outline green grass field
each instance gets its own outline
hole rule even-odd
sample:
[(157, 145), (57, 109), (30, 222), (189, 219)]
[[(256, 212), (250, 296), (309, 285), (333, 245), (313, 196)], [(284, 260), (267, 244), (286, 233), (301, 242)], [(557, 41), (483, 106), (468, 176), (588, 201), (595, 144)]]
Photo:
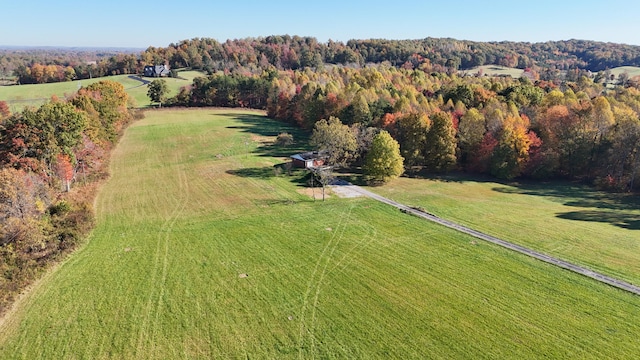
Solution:
[(524, 70), (515, 68), (511, 68), (497, 65), (483, 65), (467, 70), (461, 71), (461, 74), (466, 75), (475, 76), (481, 69), (484, 76), (510, 76), (514, 78), (520, 78), (524, 72)]
[[(481, 69), (484, 76), (510, 76), (514, 78), (520, 78), (524, 72), (522, 69), (512, 68), (496, 65), (483, 65), (466, 70), (460, 71), (460, 75), (475, 76)], [(610, 69), (610, 73), (617, 78), (622, 73), (626, 72), (629, 76), (629, 78), (640, 75), (640, 67), (628, 66), (623, 66)]]
[[(4, 86), (0, 86), (0, 100), (8, 103), (12, 113), (20, 112), (25, 106), (39, 106), (47, 101), (54, 95), (63, 98), (74, 93), (82, 86), (87, 86), (93, 83), (103, 80), (109, 80), (119, 82), (124, 86), (128, 93), (135, 101), (136, 106), (141, 107), (146, 107), (150, 105), (150, 101), (147, 95), (148, 88), (141, 81), (131, 78), (130, 75), (118, 75), (107, 77), (57, 83)], [(178, 74), (185, 79), (175, 78), (164, 78), (167, 82), (169, 90), (169, 96), (175, 95), (182, 86), (190, 85), (195, 77), (200, 76), (204, 76), (204, 74), (198, 71), (183, 71)], [(145, 78), (145, 80), (154, 80), (149, 78)]]
[(502, 184), (483, 179), (450, 176), (430, 179), (401, 178), (388, 185), (374, 189), (379, 193), (409, 205), (420, 206), (437, 215), (487, 233), (563, 259), (570, 260), (588, 267), (640, 285), (640, 198), (623, 194), (615, 194), (596, 191), (588, 187), (567, 183), (550, 183), (546, 184), (526, 183)]
[(640, 67), (630, 66), (624, 66), (620, 67), (617, 67), (610, 70), (611, 74), (616, 76), (616, 77), (623, 73), (627, 73), (630, 79), (631, 78), (636, 76), (640, 76)]
[(295, 358), (481, 358), (593, 358), (636, 358), (640, 352), (640, 298), (413, 217), (371, 200), (329, 198), (325, 203), (301, 194), (301, 173), (290, 176), (276, 173), (273, 166), (300, 147), (282, 149), (270, 143), (280, 131), (290, 131), (300, 140), (304, 135), (255, 113), (202, 109), (149, 111), (146, 118), (132, 125), (116, 148), (111, 163), (112, 176), (102, 188), (96, 202), (98, 224), (87, 244), (36, 285), (0, 323), (0, 359), (110, 359)]
[(180, 71), (179, 69), (179, 74), (178, 72), (179, 77), (185, 79), (191, 83), (196, 77), (203, 77), (207, 76), (205, 72), (197, 70), (186, 70)]

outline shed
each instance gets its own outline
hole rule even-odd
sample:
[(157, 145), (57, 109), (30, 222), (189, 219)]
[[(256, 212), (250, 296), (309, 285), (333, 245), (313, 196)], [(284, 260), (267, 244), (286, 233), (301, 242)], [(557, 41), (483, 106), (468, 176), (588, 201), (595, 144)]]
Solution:
[(305, 168), (314, 168), (325, 165), (325, 161), (322, 157), (318, 152), (304, 152), (306, 153), (301, 153), (290, 156), (294, 167)]

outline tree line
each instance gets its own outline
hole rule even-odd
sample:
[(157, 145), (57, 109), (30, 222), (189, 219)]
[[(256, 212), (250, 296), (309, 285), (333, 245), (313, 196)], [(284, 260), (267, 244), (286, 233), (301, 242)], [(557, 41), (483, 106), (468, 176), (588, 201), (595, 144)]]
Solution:
[(564, 70), (579, 69), (596, 72), (624, 65), (640, 66), (640, 46), (580, 40), (552, 41), (541, 43), (509, 42), (478, 42), (445, 38), (429, 38), (414, 40), (388, 40), (384, 39), (350, 40), (345, 43), (330, 40), (325, 43), (318, 42), (315, 38), (285, 35), (229, 40), (222, 42), (207, 38), (196, 38), (175, 43), (163, 48), (150, 47), (141, 55), (144, 61), (166, 60), (173, 68), (188, 67), (212, 71), (231, 70), (239, 67), (265, 69), (270, 65), (280, 70), (294, 70), (306, 67), (316, 68), (322, 64), (356, 64), (362, 66), (366, 64), (387, 62), (396, 67), (431, 67), (436, 71), (447, 69), (468, 69), (483, 65), (500, 65), (523, 69), (527, 68)]
[(74, 248), (88, 233), (93, 225), (93, 199), (97, 182), (105, 178), (109, 152), (122, 130), (138, 113), (130, 111), (129, 98), (122, 85), (111, 81), (101, 81), (82, 88), (66, 101), (55, 98), (38, 108), (29, 107), (19, 113), (10, 114), (5, 102), (0, 101), (0, 313), (23, 288), (46, 266)]
[[(5, 75), (14, 74), (20, 83), (37, 83), (125, 74), (140, 74), (145, 65), (166, 64), (175, 69), (187, 67), (211, 72), (241, 70), (255, 74), (273, 68), (280, 70), (296, 70), (308, 67), (315, 69), (326, 64), (360, 66), (367, 64), (388, 62), (393, 66), (439, 72), (454, 71), (485, 65), (499, 65), (523, 69), (532, 69), (548, 81), (565, 75), (568, 70), (579, 75), (580, 71), (601, 72), (619, 66), (640, 66), (640, 46), (580, 40), (552, 41), (541, 43), (507, 42), (478, 42), (445, 38), (429, 38), (414, 40), (392, 40), (378, 39), (318, 42), (316, 38), (284, 35), (228, 40), (222, 42), (209, 38), (195, 38), (170, 44), (166, 47), (150, 47), (140, 53), (94, 53), (94, 62), (87, 60), (87, 52), (56, 54), (48, 57), (42, 50), (12, 52), (7, 50), (0, 52), (0, 69)], [(64, 75), (42, 76), (43, 68), (50, 74), (56, 73)]]
[(141, 72), (138, 59), (140, 54), (139, 50), (106, 49), (100, 50), (95, 49), (55, 48), (20, 48), (18, 49), (0, 49), (0, 80), (5, 80), (8, 84), (10, 79), (16, 79), (18, 83), (29, 84), (67, 81), (77, 79), (85, 79), (118, 74), (127, 72), (135, 74)]
[[(608, 189), (631, 191), (638, 189), (637, 175), (640, 171), (640, 91), (637, 85), (619, 86), (611, 89), (584, 76), (573, 82), (503, 78), (467, 77), (378, 64), (360, 68), (341, 66), (326, 66), (321, 69), (304, 68), (299, 70), (265, 71), (258, 75), (239, 73), (221, 73), (196, 79), (193, 84), (166, 101), (169, 106), (238, 106), (265, 109), (270, 117), (290, 123), (311, 131), (323, 120), (336, 119), (342, 124), (351, 127), (357, 141), (371, 144), (371, 135), (384, 130), (398, 142), (406, 171), (438, 172), (456, 170), (489, 175), (503, 179), (523, 178), (538, 179), (559, 178), (591, 182)], [(368, 148), (361, 148), (353, 159), (365, 159)], [(359, 139), (357, 134), (370, 133), (369, 140)]]

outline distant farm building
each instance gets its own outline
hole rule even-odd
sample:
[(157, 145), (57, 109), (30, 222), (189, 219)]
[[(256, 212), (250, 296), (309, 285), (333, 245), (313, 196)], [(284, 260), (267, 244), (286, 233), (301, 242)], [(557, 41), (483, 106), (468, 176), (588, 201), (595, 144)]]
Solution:
[(309, 168), (316, 168), (324, 165), (325, 161), (318, 152), (307, 152), (303, 153), (297, 154), (290, 156), (294, 167), (311, 169)]
[(144, 67), (144, 76), (147, 77), (158, 77), (169, 76), (170, 74), (170, 70), (169, 65), (148, 65)]

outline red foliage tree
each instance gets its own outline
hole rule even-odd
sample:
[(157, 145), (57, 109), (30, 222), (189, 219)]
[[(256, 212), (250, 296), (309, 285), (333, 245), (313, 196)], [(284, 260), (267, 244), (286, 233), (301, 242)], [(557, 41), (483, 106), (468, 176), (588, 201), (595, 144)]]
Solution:
[(459, 125), (460, 119), (464, 114), (463, 112), (458, 110), (455, 110), (451, 113), (452, 117), (452, 121), (453, 127), (456, 131), (457, 132), (459, 128)]
[(488, 131), (485, 135), (476, 152), (470, 155), (469, 163), (470, 161), (469, 169), (475, 172), (484, 173), (488, 172), (490, 161), (492, 157), (494, 150), (498, 144), (498, 140)]
[(345, 99), (332, 92), (331, 92), (326, 95), (325, 101), (324, 112), (324, 118), (328, 118), (331, 116), (336, 116), (348, 105)]
[(70, 192), (70, 185), (74, 175), (74, 170), (70, 160), (69, 156), (65, 154), (58, 154), (56, 158), (56, 172), (57, 174), (63, 182), (65, 187), (66, 192)]

